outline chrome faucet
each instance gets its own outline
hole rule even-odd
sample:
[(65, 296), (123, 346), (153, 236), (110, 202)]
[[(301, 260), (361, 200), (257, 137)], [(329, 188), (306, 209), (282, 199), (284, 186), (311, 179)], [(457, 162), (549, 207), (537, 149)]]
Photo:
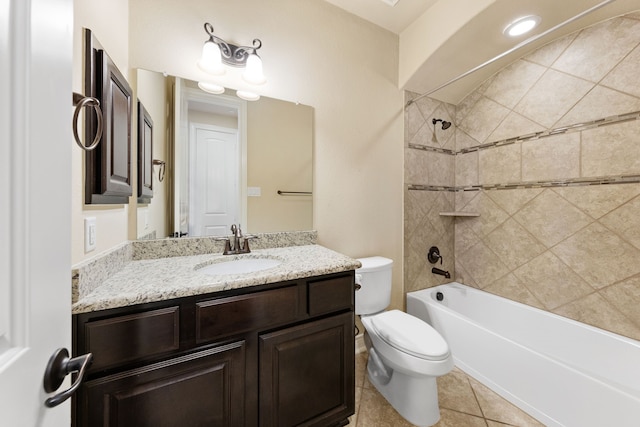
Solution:
[(223, 255), (241, 254), (250, 253), (249, 240), (253, 239), (258, 237), (254, 235), (249, 235), (243, 236), (242, 231), (240, 225), (232, 224), (230, 229), (232, 234), (230, 237), (218, 237), (213, 239), (225, 241), (225, 245)]

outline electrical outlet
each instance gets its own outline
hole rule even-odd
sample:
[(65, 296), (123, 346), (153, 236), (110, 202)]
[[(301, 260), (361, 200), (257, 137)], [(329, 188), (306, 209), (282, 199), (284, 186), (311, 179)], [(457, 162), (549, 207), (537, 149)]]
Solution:
[(260, 197), (261, 195), (261, 187), (247, 187), (247, 196), (252, 197)]
[(94, 217), (84, 218), (85, 231), (84, 235), (85, 239), (85, 253), (95, 250), (96, 246), (96, 218)]

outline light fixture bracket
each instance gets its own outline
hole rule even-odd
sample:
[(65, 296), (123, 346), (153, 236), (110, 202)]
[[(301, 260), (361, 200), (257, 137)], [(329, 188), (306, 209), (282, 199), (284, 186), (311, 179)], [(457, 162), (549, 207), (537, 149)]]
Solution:
[(211, 23), (205, 23), (204, 28), (209, 37), (209, 41), (216, 43), (220, 49), (222, 62), (228, 66), (237, 67), (245, 67), (246, 65), (247, 59), (252, 53), (257, 55), (257, 50), (261, 48), (262, 44), (261, 39), (254, 39), (251, 46), (238, 46), (228, 42), (221, 38), (220, 38), (213, 34), (214, 29)]

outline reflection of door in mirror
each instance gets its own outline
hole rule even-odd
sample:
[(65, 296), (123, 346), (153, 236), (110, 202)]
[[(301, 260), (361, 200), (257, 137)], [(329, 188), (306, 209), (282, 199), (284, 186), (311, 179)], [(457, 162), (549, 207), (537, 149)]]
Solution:
[(205, 93), (181, 78), (175, 85), (181, 87), (178, 95), (180, 110), (176, 114), (179, 121), (178, 130), (175, 162), (178, 173), (174, 189), (180, 208), (175, 217), (175, 226), (181, 235), (198, 236), (217, 236), (229, 234), (230, 225), (239, 223), (246, 224), (246, 207), (245, 196), (242, 189), (246, 187), (246, 170), (243, 166), (246, 162), (246, 102), (239, 99), (228, 97), (215, 97)]
[(190, 178), (189, 193), (189, 236), (222, 236), (228, 234), (229, 224), (235, 224), (239, 222), (240, 186), (240, 170), (241, 162), (237, 130), (197, 123), (192, 123), (190, 127), (189, 162)]

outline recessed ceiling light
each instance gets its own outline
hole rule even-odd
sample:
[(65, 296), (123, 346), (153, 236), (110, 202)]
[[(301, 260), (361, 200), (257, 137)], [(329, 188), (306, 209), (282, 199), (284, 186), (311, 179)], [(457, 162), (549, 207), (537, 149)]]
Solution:
[(512, 37), (520, 36), (530, 31), (536, 27), (541, 21), (541, 17), (534, 15), (531, 15), (519, 18), (512, 22), (504, 29), (503, 34)]
[(397, 4), (399, 0), (381, 0), (385, 3), (392, 7), (396, 5)]

